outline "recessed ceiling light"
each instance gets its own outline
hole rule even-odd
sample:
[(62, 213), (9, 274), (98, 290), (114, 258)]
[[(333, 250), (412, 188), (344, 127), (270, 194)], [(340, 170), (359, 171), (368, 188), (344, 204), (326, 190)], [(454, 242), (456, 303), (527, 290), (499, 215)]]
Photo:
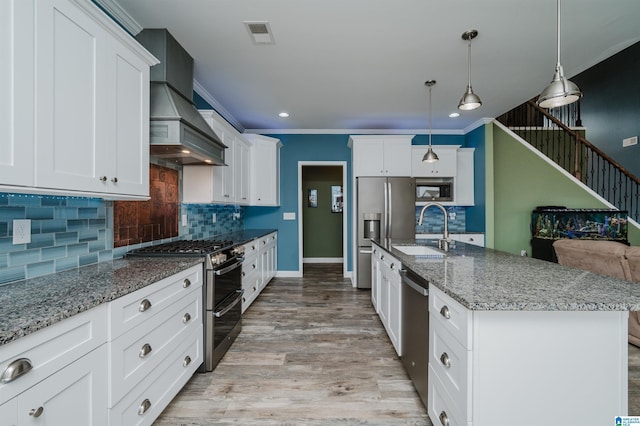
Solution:
[(205, 162), (210, 164), (211, 162), (212, 164), (212, 160), (208, 159), (205, 159)]
[(289, 113), (285, 112), (281, 112), (277, 115), (282, 118), (287, 118), (289, 117)]
[(184, 149), (180, 151), (184, 154), (190, 154), (190, 151), (185, 149)]
[(454, 113), (450, 113), (449, 116), (451, 118), (456, 118), (460, 116), (460, 113), (456, 112), (452, 112)]

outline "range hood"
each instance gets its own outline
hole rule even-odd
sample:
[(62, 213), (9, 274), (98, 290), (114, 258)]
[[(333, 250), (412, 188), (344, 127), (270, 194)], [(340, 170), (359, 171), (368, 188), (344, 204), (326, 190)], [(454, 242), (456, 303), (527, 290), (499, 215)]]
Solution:
[(193, 102), (193, 59), (166, 29), (144, 29), (135, 38), (151, 53), (159, 59), (160, 63), (150, 68), (150, 155), (185, 165), (205, 164), (216, 165), (225, 165), (224, 151), (226, 147), (197, 110)]

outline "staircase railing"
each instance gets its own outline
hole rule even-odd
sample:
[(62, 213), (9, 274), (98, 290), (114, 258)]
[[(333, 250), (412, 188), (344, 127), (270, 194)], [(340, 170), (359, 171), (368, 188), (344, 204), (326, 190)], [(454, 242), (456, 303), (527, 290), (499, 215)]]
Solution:
[(532, 99), (497, 118), (497, 120), (517, 134), (549, 158), (620, 210), (626, 210), (631, 218), (638, 222), (640, 217), (640, 180), (634, 175), (585, 138), (583, 129), (574, 129), (581, 126), (579, 102), (563, 108), (556, 108), (548, 111), (538, 107)]

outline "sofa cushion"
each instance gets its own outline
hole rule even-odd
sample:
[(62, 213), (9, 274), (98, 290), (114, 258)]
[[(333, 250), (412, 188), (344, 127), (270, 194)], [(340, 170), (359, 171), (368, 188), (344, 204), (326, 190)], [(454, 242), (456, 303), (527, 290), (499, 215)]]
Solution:
[(630, 275), (628, 264), (625, 258), (625, 254), (628, 248), (625, 244), (613, 241), (584, 240), (574, 239), (562, 239), (554, 242), (553, 246), (557, 256), (559, 264), (621, 279), (630, 280)]

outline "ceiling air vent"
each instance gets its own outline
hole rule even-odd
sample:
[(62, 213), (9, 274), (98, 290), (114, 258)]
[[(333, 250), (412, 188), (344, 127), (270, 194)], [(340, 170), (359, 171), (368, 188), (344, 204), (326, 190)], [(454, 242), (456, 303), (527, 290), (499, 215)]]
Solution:
[(271, 32), (270, 27), (268, 22), (264, 21), (257, 21), (251, 22), (245, 21), (244, 23), (250, 34), (254, 43), (257, 44), (273, 44), (274, 42)]

